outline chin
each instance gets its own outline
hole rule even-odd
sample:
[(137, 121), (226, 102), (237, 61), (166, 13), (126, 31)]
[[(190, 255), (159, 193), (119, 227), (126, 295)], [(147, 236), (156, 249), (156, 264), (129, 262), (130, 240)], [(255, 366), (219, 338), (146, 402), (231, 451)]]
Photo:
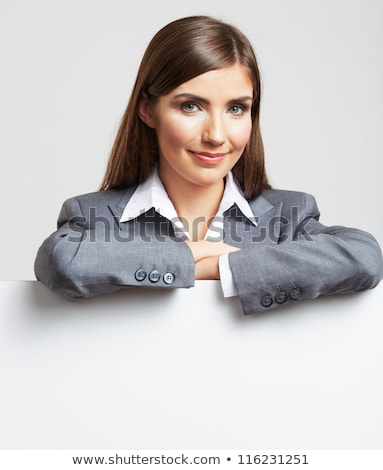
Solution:
[(190, 181), (196, 184), (202, 186), (208, 186), (216, 184), (222, 181), (226, 175), (227, 173), (223, 174), (223, 173), (219, 175), (206, 175), (194, 178)]

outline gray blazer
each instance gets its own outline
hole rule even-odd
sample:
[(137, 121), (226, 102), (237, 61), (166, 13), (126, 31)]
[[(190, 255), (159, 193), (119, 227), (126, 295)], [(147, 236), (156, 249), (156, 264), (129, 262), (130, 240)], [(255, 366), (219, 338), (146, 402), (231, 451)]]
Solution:
[[(266, 190), (249, 202), (257, 221), (256, 227), (234, 206), (224, 214), (223, 241), (243, 249), (229, 254), (229, 261), (244, 313), (248, 314), (324, 295), (359, 291), (375, 287), (383, 277), (382, 253), (375, 239), (364, 231), (339, 226), (327, 227), (318, 222), (319, 212), (313, 197), (305, 193), (279, 190)], [(70, 301), (113, 291), (130, 286), (169, 288), (188, 288), (194, 285), (194, 260), (190, 249), (184, 242), (175, 236), (170, 221), (151, 210), (128, 222), (119, 222), (124, 208), (134, 191), (135, 186), (122, 190), (111, 190), (87, 194), (67, 200), (63, 205), (58, 221), (58, 230), (49, 236), (39, 249), (35, 263), (36, 278)]]

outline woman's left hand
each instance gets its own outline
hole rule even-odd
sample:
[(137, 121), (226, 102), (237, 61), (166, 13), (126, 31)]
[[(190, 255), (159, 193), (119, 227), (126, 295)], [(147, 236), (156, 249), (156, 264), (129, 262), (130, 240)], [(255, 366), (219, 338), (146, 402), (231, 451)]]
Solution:
[(195, 263), (195, 280), (220, 280), (219, 265), (219, 256), (210, 256), (212, 257), (207, 257), (200, 260)]
[(219, 263), (219, 258), (221, 255), (240, 250), (238, 248), (222, 242), (217, 242), (202, 240), (194, 242), (187, 240), (186, 243), (192, 251), (195, 262), (195, 280), (220, 280)]

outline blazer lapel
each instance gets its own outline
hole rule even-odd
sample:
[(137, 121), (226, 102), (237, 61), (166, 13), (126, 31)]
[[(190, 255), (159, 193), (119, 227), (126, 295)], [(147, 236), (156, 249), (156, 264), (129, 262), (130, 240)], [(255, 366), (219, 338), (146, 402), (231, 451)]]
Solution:
[[(246, 245), (261, 243), (271, 244), (278, 243), (281, 231), (281, 219), (282, 201), (274, 206), (261, 195), (249, 202), (257, 224), (256, 226), (245, 217), (236, 205), (233, 206), (224, 214), (223, 241), (232, 245), (240, 247)], [(121, 230), (125, 231), (130, 224), (126, 222), (120, 223), (120, 219), (123, 213), (125, 207), (137, 187), (133, 186), (126, 189), (119, 198), (116, 198), (116, 202), (109, 203), (108, 207)], [(175, 236), (170, 221), (167, 231), (167, 235)], [(147, 216), (153, 223), (153, 215), (148, 210)], [(162, 219), (162, 224), (168, 220), (158, 215)], [(140, 217), (146, 217), (143, 213)]]
[(225, 213), (224, 226), (224, 237), (223, 241), (232, 245), (240, 247), (244, 245), (257, 244), (255, 243), (271, 244), (278, 243), (281, 230), (281, 219), (282, 201), (274, 206), (261, 195), (249, 202), (257, 224), (256, 226), (245, 217), (236, 205), (231, 208)]
[(117, 223), (120, 227), (120, 219), (127, 204), (129, 200), (134, 192), (136, 188), (136, 186), (132, 186), (125, 190), (120, 198), (115, 202), (108, 204), (108, 207)]

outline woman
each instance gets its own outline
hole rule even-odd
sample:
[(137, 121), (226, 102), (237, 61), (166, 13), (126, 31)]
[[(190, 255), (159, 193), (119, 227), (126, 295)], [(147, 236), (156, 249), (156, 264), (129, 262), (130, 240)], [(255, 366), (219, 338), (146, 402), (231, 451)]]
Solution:
[(338, 226), (326, 227), (318, 222), (319, 214), (314, 198), (307, 194), (288, 191), (272, 190), (267, 180), (259, 121), (261, 85), (259, 72), (252, 46), (244, 35), (234, 27), (204, 15), (180, 19), (169, 24), (154, 36), (143, 57), (129, 103), (120, 125), (100, 191), (70, 199), (64, 203), (58, 222), (58, 229), (40, 246), (35, 265), (36, 276), (53, 290), (72, 300), (112, 291), (128, 286), (173, 287), (192, 287), (196, 279), (220, 279), (225, 296), (239, 295), (245, 315), (325, 294), (353, 292), (375, 287), (382, 278), (382, 255), (374, 237), (362, 231)]

